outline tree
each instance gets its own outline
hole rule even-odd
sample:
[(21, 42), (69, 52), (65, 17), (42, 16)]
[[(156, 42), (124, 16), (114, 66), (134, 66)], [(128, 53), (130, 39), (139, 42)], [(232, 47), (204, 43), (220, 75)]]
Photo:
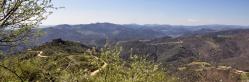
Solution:
[(13, 46), (18, 44), (26, 39), (34, 33), (32, 29), (36, 27), (40, 24), (42, 20), (46, 19), (48, 15), (52, 13), (51, 10), (55, 8), (51, 2), (51, 0), (0, 0), (0, 46)]
[[(54, 8), (52, 4), (51, 5), (51, 0), (0, 0), (0, 47), (3, 46), (14, 46), (19, 43), (25, 40), (28, 36), (32, 35), (32, 29), (36, 27), (40, 24), (42, 20), (46, 19), (47, 16), (52, 12), (49, 10)], [(4, 69), (8, 70), (20, 78), (21, 81), (23, 82), (23, 80), (13, 71), (6, 67), (2, 65), (0, 65), (0, 67), (4, 68)]]

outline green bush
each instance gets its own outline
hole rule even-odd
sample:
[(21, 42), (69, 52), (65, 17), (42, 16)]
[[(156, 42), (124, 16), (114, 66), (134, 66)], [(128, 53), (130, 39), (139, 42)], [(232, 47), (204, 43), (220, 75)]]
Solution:
[(178, 81), (174, 78), (168, 75), (167, 74), (164, 69), (159, 68), (159, 65), (139, 57), (135, 55), (129, 58), (131, 59), (127, 60), (122, 60), (120, 56), (120, 49), (102, 49), (102, 52), (100, 58), (102, 59), (108, 63), (108, 67), (107, 67), (96, 76), (91, 78), (93, 82), (174, 82)]
[[(175, 77), (170, 76), (166, 73), (164, 69), (159, 68), (157, 64), (153, 63), (142, 58), (136, 56), (132, 56), (129, 60), (123, 60), (120, 57), (120, 49), (111, 49), (105, 48), (98, 52), (94, 50), (88, 53), (76, 53), (56, 55), (50, 55), (46, 58), (43, 58), (35, 56), (31, 56), (31, 54), (27, 52), (16, 56), (8, 57), (2, 60), (0, 64), (3, 67), (0, 67), (0, 82), (17, 82), (22, 80), (26, 82), (34, 81), (45, 82), (103, 82), (173, 82), (177, 81)], [(100, 72), (93, 76), (89, 75), (91, 72), (100, 69)], [(103, 68), (101, 68), (106, 62), (107, 66)], [(96, 52), (97, 54), (92, 55)]]

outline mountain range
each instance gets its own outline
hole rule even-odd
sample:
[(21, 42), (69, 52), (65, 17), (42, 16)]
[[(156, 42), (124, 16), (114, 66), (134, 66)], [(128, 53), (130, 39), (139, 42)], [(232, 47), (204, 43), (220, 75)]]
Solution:
[[(241, 70), (240, 73), (247, 73), (249, 70), (249, 55), (248, 51), (249, 47), (249, 29), (233, 29), (235, 30), (230, 30), (208, 33), (201, 35), (196, 35), (183, 37), (169, 38), (168, 37), (164, 38), (160, 38), (147, 41), (130, 41), (118, 44), (124, 48), (122, 53), (124, 58), (129, 57), (126, 55), (133, 54), (137, 54), (150, 60), (161, 63), (164, 67), (168, 67), (168, 69), (174, 74), (181, 71), (179, 69), (183, 70), (184, 68), (184, 73), (180, 73), (178, 76), (182, 78), (189, 77), (184, 82), (214, 82), (214, 78), (221, 76), (227, 76), (225, 77), (219, 77), (227, 80), (224, 82), (239, 82), (232, 78), (233, 74), (231, 68), (238, 70)], [(191, 75), (186, 75), (186, 69), (194, 70), (195, 69), (194, 73), (198, 72), (196, 77), (191, 71)], [(200, 73), (201, 77), (205, 76), (208, 78), (200, 79), (196, 79), (200, 76), (197, 75)], [(220, 69), (224, 71), (222, 73)], [(192, 77), (192, 80), (188, 79)], [(227, 70), (226, 73), (224, 70)], [(215, 73), (218, 71), (219, 73)], [(191, 66), (194, 65), (194, 67)], [(209, 81), (208, 79), (209, 76)]]
[(225, 25), (210, 25), (190, 26), (170, 25), (145, 25), (129, 24), (119, 25), (121, 24), (105, 23), (95, 23), (91, 24), (70, 25), (65, 24), (63, 25), (50, 26), (45, 28), (41, 28), (41, 29), (44, 33), (44, 34), (40, 39), (38, 43), (42, 43), (50, 41), (60, 38), (64, 40), (68, 40), (75, 41), (85, 44), (90, 45), (101, 47), (106, 43), (116, 43), (120, 41), (144, 40), (148, 40), (165, 37), (172, 37), (189, 36), (199, 34), (197, 35), (213, 32), (228, 30), (235, 29), (242, 29), (249, 28), (248, 26)]
[[(135, 55), (146, 59), (154, 63), (160, 64), (160, 68), (165, 68), (169, 74), (180, 78), (182, 82), (217, 82), (221, 81), (230, 82), (241, 82), (249, 80), (249, 26), (225, 25), (209, 25), (191, 26), (169, 25), (146, 25), (128, 24), (124, 25), (108, 23), (95, 23), (93, 24), (67, 25), (67, 24), (46, 27), (38, 28), (44, 34), (40, 37), (35, 37), (38, 39), (30, 42), (33, 46), (29, 47), (22, 45), (18, 47), (24, 48), (21, 52), (17, 52), (17, 54), (28, 54), (24, 56), (20, 55), (22, 62), (37, 57), (45, 58), (51, 56), (55, 57), (49, 61), (55, 61), (64, 57), (71, 61), (76, 63), (75, 66), (86, 69), (90, 67), (93, 68), (87, 72), (91, 72), (95, 69), (100, 68), (103, 63), (99, 64), (99, 60), (94, 59), (95, 56), (101, 56), (99, 55), (91, 55), (93, 59), (83, 58), (88, 55), (82, 55), (82, 53), (88, 53), (89, 50), (96, 50), (95, 53), (101, 54), (100, 51), (108, 45), (108, 49), (113, 50), (117, 47), (121, 47), (120, 56), (124, 62), (128, 61)], [(36, 51), (35, 56), (29, 51)], [(89, 63), (91, 61), (98, 61), (93, 64)], [(76, 60), (81, 57), (85, 60), (82, 62), (84, 60)], [(61, 63), (61, 67), (65, 67), (63, 63)], [(39, 55), (39, 51), (44, 55)], [(86, 66), (81, 67), (81, 63)], [(11, 59), (7, 59), (7, 61), (11, 61)], [(42, 60), (39, 62), (47, 62)]]

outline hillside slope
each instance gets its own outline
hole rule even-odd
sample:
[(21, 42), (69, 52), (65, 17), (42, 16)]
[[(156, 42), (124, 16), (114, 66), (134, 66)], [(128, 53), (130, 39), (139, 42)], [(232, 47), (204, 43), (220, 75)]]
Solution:
[(44, 82), (65, 82), (63, 81), (70, 82), (143, 82), (147, 81), (152, 82), (176, 82), (177, 80), (176, 78), (169, 75), (163, 69), (159, 68), (157, 64), (153, 63), (137, 57), (133, 57), (131, 60), (124, 61), (120, 57), (120, 50), (116, 49), (104, 48), (99, 50), (92, 48), (86, 46), (76, 42), (64, 41), (60, 39), (56, 39), (51, 42), (46, 43), (41, 46), (31, 49), (26, 50), (28, 51), (23, 51), (12, 56), (8, 56), (1, 60), (0, 65), (0, 81), (3, 82), (35, 82), (39, 81)]
[[(120, 44), (120, 45), (124, 47), (123, 53), (123, 57), (126, 57), (128, 53), (129, 54), (142, 54), (141, 56), (147, 58), (156, 62), (160, 62), (164, 66), (169, 68), (169, 69), (172, 73), (177, 72), (179, 68), (183, 67), (193, 62), (205, 62), (209, 63), (213, 66), (211, 67), (217, 68), (220, 66), (231, 66), (231, 68), (248, 72), (249, 68), (249, 34), (249, 30), (247, 29), (243, 29), (239, 30), (233, 30), (223, 31), (201, 35), (197, 35), (185, 37), (171, 38), (166, 38), (156, 39), (148, 41), (133, 41), (127, 42)], [(203, 74), (213, 73), (218, 70), (209, 71), (208, 70)], [(185, 74), (179, 74), (180, 76)], [(227, 79), (230, 77), (226, 77)], [(231, 81), (229, 82), (233, 82), (235, 81)], [(206, 81), (209, 82), (211, 81)]]
[(209, 25), (191, 26), (187, 26), (167, 25), (141, 25), (131, 24), (125, 25), (109, 23), (94, 23), (92, 24), (69, 25), (62, 25), (52, 26), (47, 28), (43, 28), (41, 29), (44, 33), (44, 34), (40, 39), (38, 43), (41, 43), (48, 42), (54, 39), (60, 38), (64, 40), (76, 41), (84, 44), (97, 46), (99, 47), (103, 47), (103, 45), (107, 42), (111, 43), (115, 43), (121, 41), (143, 40), (147, 40), (159, 38), (168, 36), (172, 37), (176, 37), (190, 35), (199, 34), (197, 35), (220, 31), (232, 29), (247, 28), (249, 28), (245, 26), (227, 25)]

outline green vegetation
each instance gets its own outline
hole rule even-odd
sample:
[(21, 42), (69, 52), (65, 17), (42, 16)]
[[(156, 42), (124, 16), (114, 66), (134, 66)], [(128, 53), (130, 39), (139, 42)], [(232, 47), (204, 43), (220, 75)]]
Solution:
[(119, 54), (120, 54), (119, 49), (113, 49), (115, 50), (108, 49), (106, 50), (101, 50), (105, 53), (101, 53), (101, 58), (102, 58), (110, 65), (96, 77), (91, 78), (96, 80), (93, 81), (100, 82), (176, 82), (178, 78), (174, 78), (168, 75), (164, 72), (165, 70), (159, 68), (158, 65), (148, 61), (142, 58), (140, 58), (136, 56), (131, 57), (130, 60), (125, 61), (120, 59)]
[[(32, 50), (27, 51), (14, 56), (10, 56), (6, 57), (1, 61), (0, 66), (0, 82), (20, 82), (18, 81), (28, 82), (38, 81), (39, 82), (63, 82), (61, 81), (68, 82), (173, 82), (177, 81), (177, 79), (167, 74), (164, 69), (160, 69), (157, 64), (148, 61), (142, 58), (135, 56), (132, 57), (128, 60), (123, 60), (120, 57), (120, 49), (112, 49), (106, 48), (99, 50), (94, 49), (90, 49), (86, 50), (86, 47), (82, 45), (80, 46), (76, 43), (64, 41), (58, 41), (58, 40), (51, 43), (47, 43), (47, 44), (39, 47)], [(41, 55), (45, 55), (48, 57), (38, 57), (39, 52), (37, 51), (41, 51), (45, 52)], [(90, 75), (94, 72), (97, 74), (94, 75)], [(98, 70), (100, 72), (95, 72)]]
[(184, 67), (179, 67), (178, 69), (179, 77), (180, 75), (183, 81), (184, 82), (200, 82), (205, 81), (202, 79), (206, 79), (205, 74), (204, 76), (205, 72), (205, 71), (210, 70), (211, 66), (212, 65), (206, 62), (196, 61), (194, 61), (190, 63), (183, 66)]
[(51, 2), (51, 0), (0, 0), (0, 46), (17, 46), (15, 45), (28, 41), (26, 40), (32, 36), (32, 35), (36, 34), (36, 31), (32, 30), (34, 28), (41, 23), (41, 21), (47, 18), (47, 16), (51, 14), (53, 12), (50, 10), (56, 9)]
[(241, 80), (249, 80), (249, 73), (242, 73), (240, 77)]
[(210, 64), (206, 62), (201, 62), (195, 61), (193, 62), (192, 62), (188, 64), (186, 64), (190, 67), (192, 67), (192, 69), (195, 68), (194, 71), (202, 71), (209, 68), (210, 66), (211, 68), (211, 64)]

